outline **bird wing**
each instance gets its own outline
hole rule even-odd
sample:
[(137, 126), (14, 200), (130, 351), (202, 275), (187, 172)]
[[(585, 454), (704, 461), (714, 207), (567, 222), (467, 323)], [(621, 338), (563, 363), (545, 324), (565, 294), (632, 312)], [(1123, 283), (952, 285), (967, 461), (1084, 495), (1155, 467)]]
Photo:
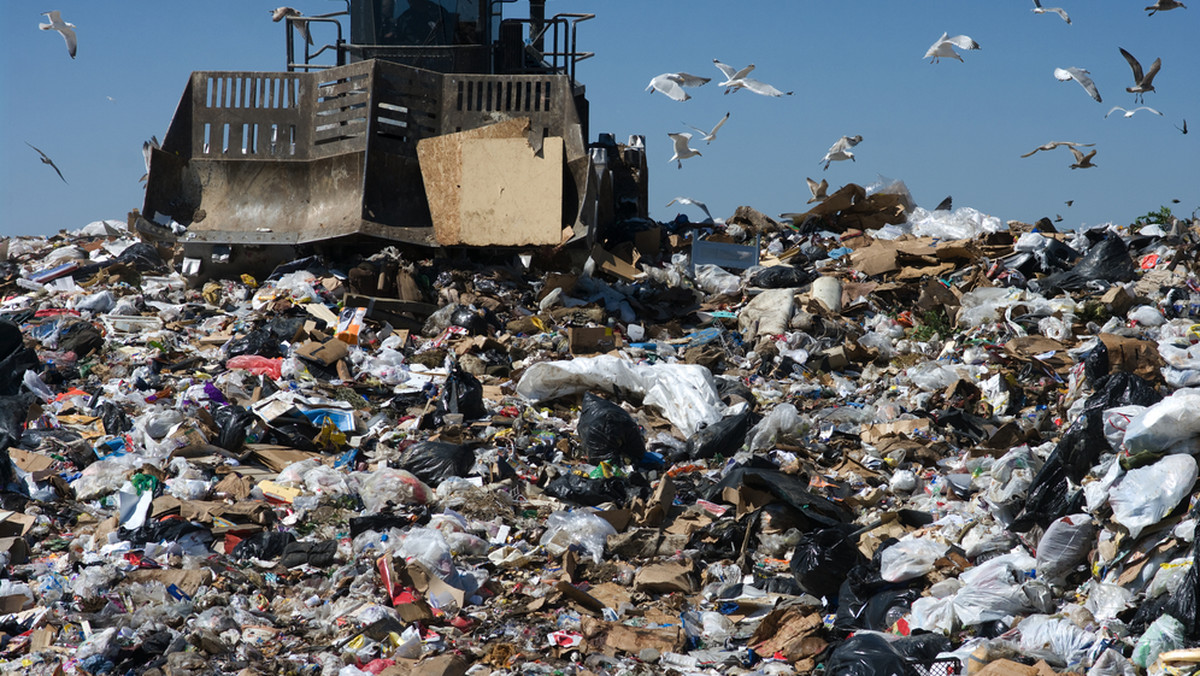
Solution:
[(77, 40), (75, 31), (68, 27), (62, 27), (57, 29), (63, 36), (71, 58), (75, 58), (77, 53)]
[(1102, 100), (1094, 83), (1088, 75), (1089, 71), (1083, 69), (1072, 67), (1064, 69), (1060, 68), (1056, 68), (1054, 72), (1055, 77), (1061, 81), (1066, 81), (1072, 78), (1077, 82), (1087, 91), (1090, 96), (1098, 102)]
[(36, 147), (26, 141), (26, 145), (27, 145), (36, 151), (44, 160), (49, 161), (50, 159), (45, 153)]
[(829, 151), (830, 154), (845, 151), (861, 142), (861, 136), (857, 135), (854, 137), (844, 136), (837, 140), (831, 147)]
[(708, 135), (711, 136), (715, 136), (718, 131), (725, 123), (730, 117), (730, 113), (728, 111), (716, 124)]
[(675, 74), (678, 78), (677, 82), (684, 87), (694, 87), (701, 86), (709, 82), (712, 79), (681, 72)]
[(783, 92), (771, 85), (751, 78), (741, 78), (739, 81), (743, 87), (754, 93), (766, 96), (780, 97), (786, 94), (791, 94), (791, 92)]
[(1154, 78), (1157, 74), (1161, 67), (1161, 58), (1156, 58), (1155, 62), (1151, 65), (1149, 69), (1145, 74), (1144, 78), (1138, 83), (1146, 87), (1151, 86)]
[(736, 72), (731, 76), (730, 80), (738, 80), (743, 79), (751, 72), (756, 68), (755, 64), (749, 64)]
[[(1088, 153), (1082, 158), (1085, 163), (1090, 161), (1096, 154), (1097, 150), (1093, 150)], [(1076, 150), (1073, 147), (1072, 150)], [(1078, 152), (1080, 151), (1075, 151)]]
[(1132, 70), (1135, 82), (1135, 84), (1141, 84), (1143, 77), (1143, 71), (1140, 62), (1128, 52), (1122, 48), (1118, 47), (1120, 52), (1128, 63)]
[(806, 182), (809, 189), (813, 197), (816, 198), (818, 194), (819, 186), (817, 182), (810, 178), (806, 177)]
[(1067, 24), (1071, 24), (1071, 20), (1069, 16), (1065, 10), (1061, 8), (1047, 8), (1047, 11), (1053, 12), (1061, 17)]
[(668, 74), (662, 74), (652, 79), (646, 90), (654, 89), (662, 93), (672, 99), (678, 101), (684, 101), (690, 98), (690, 95), (685, 92), (680, 84)]
[(716, 59), (713, 59), (713, 62), (717, 68), (721, 71), (727, 80), (729, 80), (733, 78), (736, 72), (731, 66), (723, 63)]
[(939, 48), (947, 41), (948, 33), (944, 32), (941, 37), (930, 46), (923, 58), (927, 58), (936, 56)]
[(1120, 110), (1124, 112), (1129, 112), (1122, 107), (1118, 106), (1114, 106), (1106, 113), (1105, 118), (1106, 118), (1114, 112)]
[(52, 26), (62, 23), (60, 11), (56, 10), (52, 10), (47, 12), (42, 13), (43, 16), (48, 16)]
[(696, 200), (689, 198), (680, 196), (673, 199), (665, 206), (669, 207), (677, 202), (681, 204), (694, 206), (702, 210), (711, 221), (712, 219), (711, 214), (705, 204)]
[(690, 133), (682, 132), (677, 133), (669, 133), (668, 136), (673, 139), (674, 146), (674, 150), (677, 155), (688, 150), (689, 150), (688, 144), (692, 136)]
[(1072, 153), (1075, 159), (1076, 163), (1080, 163), (1084, 160), (1084, 156), (1082, 152), (1077, 149), (1073, 147), (1069, 147), (1069, 149)]
[(980, 49), (980, 45), (967, 35), (959, 35), (948, 38), (944, 38), (945, 41), (962, 49), (971, 50), (976, 50)]
[(1036, 8), (1041, 8), (1042, 6), (1039, 0), (1033, 0), (1034, 4)]
[(1162, 113), (1152, 108), (1144, 106), (1134, 108), (1134, 112), (1141, 110), (1145, 110), (1160, 116), (1162, 115)]
[(1023, 154), (1019, 157), (1024, 158), (1030, 157), (1036, 153), (1044, 148), (1040, 146), (1031, 151), (1028, 153)]

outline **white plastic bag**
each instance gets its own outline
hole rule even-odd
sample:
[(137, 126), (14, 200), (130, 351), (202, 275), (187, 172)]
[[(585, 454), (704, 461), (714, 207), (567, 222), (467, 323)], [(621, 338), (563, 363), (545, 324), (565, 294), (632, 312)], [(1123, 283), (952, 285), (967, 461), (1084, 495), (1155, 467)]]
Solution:
[(428, 502), (432, 494), (431, 489), (410, 472), (385, 467), (377, 470), (365, 479), (359, 492), (367, 514), (377, 513), (386, 507), (388, 501), (399, 505), (422, 504)]
[(1056, 519), (1047, 529), (1037, 546), (1037, 574), (1039, 579), (1044, 579), (1050, 582), (1061, 582), (1080, 562), (1084, 561), (1094, 545), (1096, 526), (1092, 518), (1086, 514), (1073, 514)]
[(573, 545), (578, 545), (597, 563), (601, 562), (607, 543), (608, 535), (614, 535), (618, 532), (610, 523), (592, 512), (581, 510), (570, 512), (561, 511), (550, 514), (546, 521), (546, 530), (539, 543), (554, 557), (560, 556)]
[(741, 280), (738, 276), (728, 272), (719, 266), (711, 264), (702, 264), (695, 266), (695, 280), (698, 287), (712, 294), (737, 294), (741, 286)]
[(880, 558), (881, 577), (888, 582), (898, 582), (915, 578), (932, 571), (936, 560), (944, 556), (948, 548), (947, 544), (934, 539), (917, 537), (905, 537), (883, 551)]
[(776, 406), (751, 430), (749, 447), (752, 452), (762, 451), (771, 447), (777, 439), (800, 429), (804, 422), (795, 406), (789, 403), (783, 403)]
[(1126, 527), (1134, 538), (1138, 537), (1143, 529), (1158, 522), (1189, 495), (1197, 478), (1197, 462), (1191, 455), (1167, 455), (1152, 465), (1131, 470), (1124, 475), (1119, 484), (1109, 492), (1109, 503), (1113, 511), (1113, 520)]
[(1181, 390), (1149, 407), (1139, 416), (1129, 422), (1123, 441), (1123, 448), (1130, 456), (1145, 451), (1158, 452), (1195, 451), (1200, 440), (1200, 392), (1193, 390)]
[(1018, 626), (1021, 635), (1019, 645), (1024, 652), (1035, 654), (1044, 658), (1052, 665), (1074, 668), (1080, 665), (1097, 638), (1096, 634), (1081, 629), (1068, 620), (1044, 615), (1032, 615), (1023, 619)]
[(1180, 621), (1168, 614), (1163, 614), (1149, 626), (1135, 645), (1131, 662), (1143, 668), (1147, 668), (1154, 663), (1160, 653), (1186, 647), (1185, 628)]

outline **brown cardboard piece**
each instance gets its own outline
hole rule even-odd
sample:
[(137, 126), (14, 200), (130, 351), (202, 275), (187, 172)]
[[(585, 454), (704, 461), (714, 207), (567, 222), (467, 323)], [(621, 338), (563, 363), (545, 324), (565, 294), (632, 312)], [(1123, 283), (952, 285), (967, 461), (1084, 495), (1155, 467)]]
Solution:
[(6, 537), (0, 538), (0, 552), (7, 552), (10, 556), (9, 561), (9, 565), (21, 565), (28, 561), (30, 550), (24, 538), (19, 536), (15, 537)]
[(928, 433), (930, 429), (930, 419), (923, 419), (905, 420), (867, 425), (861, 427), (860, 437), (863, 442), (874, 445), (883, 438), (889, 436), (902, 436), (913, 437)]
[(1132, 308), (1135, 302), (1135, 298), (1128, 293), (1122, 286), (1112, 286), (1100, 297), (1099, 302), (1103, 304), (1113, 315), (1123, 317), (1127, 314), (1128, 310)]
[(32, 529), (36, 522), (33, 516), (13, 511), (0, 510), (0, 537), (24, 536)]
[(824, 650), (826, 643), (819, 635), (824, 627), (820, 612), (809, 612), (799, 607), (793, 606), (771, 611), (759, 624), (748, 643), (758, 654), (766, 656), (782, 653), (789, 662), (813, 656)]
[(658, 627), (632, 627), (619, 623), (600, 620), (590, 617), (582, 617), (581, 632), (587, 640), (588, 644), (607, 654), (614, 654), (619, 651), (634, 655), (649, 647), (655, 649), (662, 653), (678, 651), (684, 647), (685, 636), (681, 626)]
[(201, 586), (211, 584), (213, 580), (213, 572), (207, 568), (193, 569), (136, 569), (127, 573), (122, 583), (129, 584), (134, 583), (159, 582), (168, 588), (173, 584), (182, 591), (190, 596), (194, 596)]
[(626, 281), (635, 281), (641, 272), (636, 266), (637, 259), (636, 254), (628, 259), (619, 257), (617, 253), (608, 251), (597, 243), (592, 250), (591, 255), (599, 269), (612, 274)]
[(694, 562), (689, 560), (685, 563), (673, 561), (643, 566), (636, 574), (632, 583), (635, 590), (662, 594), (676, 592), (690, 593), (695, 591), (695, 581), (693, 575), (695, 568)]
[(623, 342), (619, 333), (615, 333), (611, 327), (570, 327), (568, 331), (568, 339), (570, 350), (573, 355), (589, 354), (599, 352), (606, 352), (623, 347)]
[(321, 454), (287, 447), (265, 444), (248, 444), (247, 448), (250, 453), (250, 459), (262, 464), (276, 473), (280, 472), (291, 464), (312, 458), (323, 458)]
[(344, 358), (349, 354), (348, 344), (336, 338), (330, 338), (323, 341), (310, 340), (300, 345), (297, 351), (297, 356), (320, 365), (327, 367)]
[(1103, 333), (1098, 336), (1108, 350), (1110, 368), (1114, 370), (1127, 371), (1153, 382), (1161, 382), (1162, 377), (1161, 370), (1165, 364), (1158, 352), (1156, 343)]
[(55, 462), (52, 457), (39, 453), (27, 451), (16, 448), (9, 448), (8, 452), (13, 464), (23, 471), (33, 474), (34, 481), (43, 481), (52, 473), (51, 469)]

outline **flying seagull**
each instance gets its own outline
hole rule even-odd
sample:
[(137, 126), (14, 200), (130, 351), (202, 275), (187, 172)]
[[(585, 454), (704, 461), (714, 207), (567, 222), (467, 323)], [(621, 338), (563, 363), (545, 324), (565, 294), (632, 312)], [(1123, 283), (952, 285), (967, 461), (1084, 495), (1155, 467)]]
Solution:
[[(273, 22), (279, 22), (288, 17), (301, 17), (302, 13), (294, 8), (287, 6), (282, 6), (271, 10)], [(305, 40), (310, 45), (314, 44), (308, 29), (308, 22), (306, 20), (293, 22), (293, 25), (297, 31)]]
[(1103, 100), (1090, 76), (1089, 70), (1073, 67), (1066, 68), (1054, 68), (1054, 77), (1060, 81), (1068, 81), (1073, 79), (1081, 85), (1095, 101), (1100, 102)]
[(1186, 9), (1186, 5), (1176, 0), (1156, 0), (1155, 4), (1144, 8), (1145, 10), (1149, 12), (1148, 16), (1152, 16), (1156, 11), (1166, 11), (1182, 7)]
[(689, 147), (688, 143), (692, 137), (691, 133), (682, 132), (677, 133), (669, 133), (668, 136), (673, 140), (674, 146), (674, 154), (669, 161), (677, 162), (678, 168), (682, 169), (682, 159), (686, 159), (695, 156), (701, 156), (700, 152)]
[(645, 91), (658, 91), (676, 101), (684, 101), (692, 98), (682, 88), (687, 87), (697, 87), (709, 82), (712, 78), (705, 78), (680, 72), (681, 73), (664, 73), (652, 78)]
[(1138, 110), (1146, 110), (1157, 115), (1162, 115), (1162, 113), (1150, 107), (1142, 106), (1136, 108), (1131, 111), (1119, 106), (1115, 106), (1105, 115), (1105, 119), (1114, 112), (1118, 110), (1123, 111), (1125, 118), (1131, 118)]
[(53, 10), (41, 14), (49, 17), (50, 23), (39, 23), (40, 30), (54, 30), (59, 32), (63, 37), (66, 43), (70, 57), (74, 59), (77, 52), (77, 41), (74, 29), (76, 25), (62, 21), (59, 10)]
[(1127, 87), (1126, 91), (1135, 94), (1135, 102), (1139, 103), (1144, 101), (1144, 93), (1155, 91), (1153, 80), (1161, 67), (1161, 58), (1157, 58), (1150, 67), (1148, 71), (1143, 74), (1143, 70), (1139, 61), (1123, 48), (1118, 49), (1129, 64), (1133, 72), (1135, 83), (1133, 87)]
[(825, 155), (819, 162), (825, 162), (824, 170), (827, 170), (830, 163), (834, 161), (843, 161), (848, 159), (855, 162), (854, 155), (849, 149), (859, 144), (863, 140), (861, 135), (843, 136), (836, 141), (830, 148)]
[(1094, 157), (1097, 151), (1093, 150), (1086, 154), (1086, 155), (1079, 150), (1073, 147), (1069, 148), (1075, 157), (1075, 163), (1070, 165), (1070, 168), (1075, 169), (1083, 169), (1096, 167), (1097, 165), (1091, 163), (1092, 158)]
[(806, 178), (806, 182), (809, 189), (813, 197), (806, 202), (808, 203), (818, 202), (827, 199), (828, 181), (824, 179), (819, 183), (810, 178)]
[(1186, 135), (1188, 133), (1186, 119), (1183, 119), (1183, 125), (1182, 127), (1176, 126), (1176, 128), (1182, 132), (1182, 134)]
[(710, 212), (705, 203), (686, 197), (679, 196), (673, 199), (665, 206), (669, 207), (677, 203), (684, 205), (692, 205), (702, 210), (706, 215), (708, 221), (712, 221), (714, 220)]
[(65, 183), (67, 183), (62, 173), (52, 160), (42, 151), (26, 141), (26, 144), (38, 153), (42, 162), (52, 167), (63, 181)]
[(1072, 142), (1049, 142), (1036, 148), (1028, 153), (1021, 155), (1022, 158), (1027, 158), (1039, 151), (1050, 151), (1060, 146), (1079, 147), (1091, 147), (1095, 145), (1094, 143), (1087, 143), (1087, 144)]
[(1067, 205), (1065, 206), (1071, 207), (1073, 204), (1073, 199), (1069, 200), (1066, 200), (1064, 203)]
[(706, 141), (706, 144), (710, 144), (716, 137), (718, 131), (730, 117), (730, 113), (728, 111), (709, 132), (703, 130), (690, 125), (688, 126), (701, 134), (701, 138)]
[(152, 135), (151, 139), (144, 142), (142, 148), (144, 159), (146, 174), (145, 172), (139, 180), (141, 182), (148, 180), (148, 174), (150, 167), (153, 148), (161, 148), (161, 145), (156, 136)]
[(729, 94), (743, 88), (754, 93), (765, 96), (778, 97), (794, 94), (790, 91), (784, 92), (769, 84), (747, 77), (748, 73), (755, 69), (755, 65), (751, 64), (738, 71), (714, 58), (713, 62), (726, 78), (724, 82), (718, 84), (726, 88), (725, 93)]
[(1049, 7), (1043, 8), (1041, 4), (1040, 0), (1033, 0), (1035, 7), (1032, 11), (1038, 14), (1053, 13), (1058, 15), (1068, 24), (1072, 23), (1067, 13), (1062, 8), (1056, 7)]
[(935, 63), (941, 58), (953, 58), (963, 62), (962, 58), (953, 48), (957, 47), (964, 50), (980, 50), (980, 45), (968, 36), (964, 35), (949, 37), (945, 31), (942, 36), (928, 49), (923, 58), (932, 58), (931, 63)]

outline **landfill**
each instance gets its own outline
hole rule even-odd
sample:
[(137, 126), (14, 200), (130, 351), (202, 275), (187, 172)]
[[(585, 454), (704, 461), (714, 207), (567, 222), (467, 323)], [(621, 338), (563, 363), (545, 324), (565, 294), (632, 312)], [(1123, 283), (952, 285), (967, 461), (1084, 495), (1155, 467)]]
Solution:
[(588, 246), (517, 252), (383, 249), (338, 259), (320, 253), (230, 278), (199, 279), (178, 242), (151, 239), (126, 222), (104, 221), (49, 237), (11, 237), (0, 242), (0, 565), (0, 674), (481, 675), (795, 674), (986, 676), (1194, 674), (1200, 665), (1200, 493), (1196, 460), (1200, 447), (1200, 220), (1172, 217), (1058, 233), (1051, 222), (1007, 222), (967, 207), (929, 211), (915, 205), (902, 180), (868, 186), (846, 185), (806, 212), (772, 218), (746, 205), (721, 222), (632, 220)]

